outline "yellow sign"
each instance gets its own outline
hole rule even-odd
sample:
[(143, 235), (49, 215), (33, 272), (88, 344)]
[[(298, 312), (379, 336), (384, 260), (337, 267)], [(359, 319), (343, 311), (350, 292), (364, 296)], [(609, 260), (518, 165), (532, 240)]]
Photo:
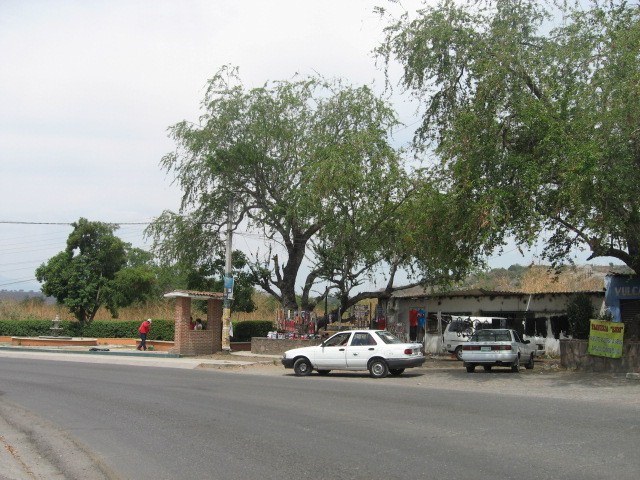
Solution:
[(623, 350), (624, 323), (594, 320), (590, 320), (590, 332), (588, 346), (588, 352), (590, 355), (614, 358), (621, 358)]

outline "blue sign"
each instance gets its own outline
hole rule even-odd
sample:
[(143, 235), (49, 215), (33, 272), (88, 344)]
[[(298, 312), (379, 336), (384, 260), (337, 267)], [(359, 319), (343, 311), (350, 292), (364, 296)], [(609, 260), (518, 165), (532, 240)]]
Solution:
[(224, 299), (231, 300), (233, 299), (234, 277), (224, 277)]
[(615, 276), (611, 275), (605, 277), (605, 285), (606, 289), (605, 298), (605, 304), (612, 314), (614, 322), (622, 322), (620, 307), (620, 300), (629, 300), (640, 299), (640, 277), (617, 275)]

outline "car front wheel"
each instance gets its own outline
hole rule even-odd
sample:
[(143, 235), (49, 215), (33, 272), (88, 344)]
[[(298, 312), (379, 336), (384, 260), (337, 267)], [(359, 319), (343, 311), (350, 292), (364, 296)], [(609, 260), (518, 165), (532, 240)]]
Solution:
[(385, 361), (381, 359), (375, 359), (370, 362), (369, 366), (369, 370), (371, 377), (376, 378), (383, 378), (387, 376), (389, 372), (388, 367)]
[(294, 366), (294, 371), (296, 376), (307, 376), (312, 372), (312, 367), (308, 359), (304, 358), (300, 358), (295, 361)]

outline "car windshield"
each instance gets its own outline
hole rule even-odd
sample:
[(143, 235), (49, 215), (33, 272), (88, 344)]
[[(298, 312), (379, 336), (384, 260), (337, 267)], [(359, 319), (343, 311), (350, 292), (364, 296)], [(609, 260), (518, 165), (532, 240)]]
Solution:
[(405, 343), (392, 334), (386, 331), (377, 331), (376, 334), (385, 344), (396, 344)]
[(504, 341), (511, 342), (511, 336), (508, 330), (479, 330), (472, 336), (471, 341), (476, 342), (489, 342)]

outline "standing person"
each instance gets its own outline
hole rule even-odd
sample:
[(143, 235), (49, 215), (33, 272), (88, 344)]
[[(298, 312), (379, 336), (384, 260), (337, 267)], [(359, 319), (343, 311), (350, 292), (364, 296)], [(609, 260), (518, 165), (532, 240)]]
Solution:
[(141, 324), (138, 330), (139, 332), (141, 341), (140, 344), (137, 348), (137, 350), (142, 350), (147, 351), (146, 342), (147, 334), (149, 333), (152, 321), (151, 319), (147, 319)]

